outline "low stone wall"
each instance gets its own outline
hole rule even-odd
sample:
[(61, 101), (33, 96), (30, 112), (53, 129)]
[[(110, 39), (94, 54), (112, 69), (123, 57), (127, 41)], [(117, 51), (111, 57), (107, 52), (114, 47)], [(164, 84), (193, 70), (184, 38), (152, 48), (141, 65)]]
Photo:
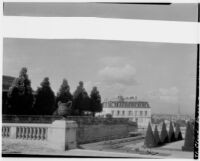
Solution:
[(79, 125), (77, 133), (77, 142), (80, 144), (93, 142), (100, 141), (108, 140), (113, 139), (117, 139), (127, 137), (129, 136), (130, 127), (128, 125), (122, 124), (108, 125), (102, 124), (98, 124), (100, 125)]
[(127, 119), (123, 118), (109, 118), (91, 117), (87, 117), (72, 116), (65, 118), (68, 120), (72, 120), (76, 121), (78, 125), (77, 134), (77, 143), (80, 144), (88, 143), (93, 142), (108, 140), (113, 139), (118, 139), (122, 138), (129, 137), (129, 132), (132, 132), (137, 130), (137, 125), (135, 122), (131, 122)]
[(60, 120), (56, 120), (51, 124), (41, 124), (21, 123), (3, 123), (2, 126), (2, 138), (5, 143), (6, 139), (10, 139), (18, 141), (22, 140), (22, 144), (25, 140), (26, 143), (30, 143), (38, 141), (43, 144), (54, 149), (63, 151), (66, 150), (76, 148), (77, 143), (76, 140), (76, 136), (77, 124), (73, 121)]

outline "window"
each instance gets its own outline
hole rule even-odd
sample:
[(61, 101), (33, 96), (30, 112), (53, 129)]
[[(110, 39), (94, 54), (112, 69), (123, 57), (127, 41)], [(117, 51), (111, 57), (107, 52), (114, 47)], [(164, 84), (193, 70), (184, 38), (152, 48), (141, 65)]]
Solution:
[(145, 116), (147, 116), (147, 111), (145, 111)]
[(142, 116), (143, 115), (143, 111), (140, 111), (140, 116)]
[(135, 115), (137, 116), (137, 111), (135, 111)]
[(122, 115), (124, 116), (125, 115), (125, 111), (122, 111)]
[(115, 107), (115, 103), (113, 101), (112, 103), (112, 107)]
[(132, 115), (132, 111), (129, 111), (129, 114), (127, 115), (131, 116)]
[(114, 110), (111, 111), (113, 117), (114, 114)]
[(117, 115), (119, 116), (120, 115), (120, 111), (117, 111)]

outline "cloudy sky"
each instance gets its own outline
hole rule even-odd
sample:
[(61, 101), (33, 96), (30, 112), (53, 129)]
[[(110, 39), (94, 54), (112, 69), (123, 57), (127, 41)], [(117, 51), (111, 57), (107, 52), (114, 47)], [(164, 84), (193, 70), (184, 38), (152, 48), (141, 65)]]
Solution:
[[(27, 67), (29, 76), (32, 82), (32, 86), (35, 91), (44, 77), (49, 77), (52, 88), (56, 94), (64, 78), (68, 79), (72, 94), (77, 86), (79, 81), (84, 81), (84, 85), (89, 94), (93, 86), (97, 86), (101, 94), (102, 99), (115, 97), (119, 95), (128, 96), (137, 96), (139, 100), (149, 101), (153, 113), (177, 113), (179, 106), (182, 114), (194, 114), (195, 108), (195, 95), (196, 53), (197, 49), (196, 44), (170, 43), (147, 42), (144, 40), (140, 41), (113, 41), (113, 37), (121, 37), (120, 33), (124, 33), (125, 27), (114, 26), (118, 29), (119, 33), (109, 31), (109, 40), (101, 40), (96, 38), (90, 39), (85, 38), (79, 39), (73, 39), (69, 38), (61, 39), (59, 37), (52, 39), (51, 33), (56, 33), (62, 29), (61, 33), (66, 36), (71, 33), (68, 32), (69, 25), (60, 27), (55, 25), (58, 17), (82, 17), (81, 22), (87, 17), (94, 17), (98, 22), (100, 17), (110, 21), (118, 19), (129, 20), (151, 20), (158, 24), (153, 27), (154, 34), (149, 34), (153, 37), (160, 36), (156, 33), (159, 31), (159, 23), (166, 22), (165, 27), (162, 31), (166, 31), (166, 36), (168, 34), (166, 25), (171, 24), (175, 25), (177, 22), (181, 22), (183, 27), (187, 26), (186, 22), (191, 24), (197, 21), (197, 4), (191, 4), (150, 5), (94, 3), (16, 3), (10, 2), (4, 4), (4, 18), (13, 23), (4, 23), (5, 28), (13, 31), (9, 38), (5, 36), (3, 42), (3, 74), (17, 77), (22, 67)], [(104, 34), (107, 29), (103, 23), (97, 23), (100, 30), (99, 35)], [(143, 34), (145, 26), (140, 30), (140, 27), (136, 28), (131, 29), (128, 33), (132, 34), (138, 32)], [(85, 30), (81, 25), (76, 27), (88, 32), (88, 27), (92, 30), (97, 31), (91, 27), (93, 20)], [(178, 31), (173, 34), (171, 31), (168, 35), (178, 37), (175, 33), (179, 33), (180, 38), (182, 35)], [(51, 21), (50, 25), (46, 28), (46, 20)], [(38, 21), (33, 21), (30, 17), (38, 19)], [(47, 29), (49, 34), (43, 34)], [(173, 29), (173, 26), (169, 26), (169, 30)], [(40, 28), (46, 29), (40, 32)], [(18, 23), (22, 25), (17, 28)], [(64, 25), (69, 19), (63, 22)], [(183, 34), (189, 31), (185, 30)], [(32, 33), (33, 37), (29, 37)], [(16, 35), (20, 35), (18, 39)], [(41, 22), (36, 24), (34, 22)]]
[(47, 76), (50, 78), (52, 88), (56, 93), (61, 83), (63, 78), (67, 79), (71, 87), (71, 92), (73, 92), (80, 81), (84, 81), (85, 88), (89, 93), (93, 86), (97, 86), (103, 98), (111, 98), (118, 95), (131, 96), (137, 95), (140, 100), (148, 100), (154, 112), (161, 112), (173, 113), (178, 111), (178, 106), (180, 105), (182, 113), (194, 113), (195, 88), (196, 58), (196, 45), (181, 44), (136, 42), (111, 41), (95, 40), (58, 40), (24, 39), (4, 38), (4, 44), (3, 67), (3, 75), (18, 76), (21, 67), (27, 67), (29, 76), (32, 82), (32, 86), (34, 90), (38, 87), (43, 78)]

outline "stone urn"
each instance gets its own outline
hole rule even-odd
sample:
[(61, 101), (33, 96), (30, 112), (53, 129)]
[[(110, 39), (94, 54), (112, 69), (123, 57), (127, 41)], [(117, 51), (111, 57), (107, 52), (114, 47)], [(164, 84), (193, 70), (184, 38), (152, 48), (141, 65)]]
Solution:
[(60, 116), (64, 116), (72, 114), (71, 113), (72, 101), (68, 101), (67, 103), (63, 103), (59, 101), (58, 104), (58, 109), (56, 110), (56, 114)]

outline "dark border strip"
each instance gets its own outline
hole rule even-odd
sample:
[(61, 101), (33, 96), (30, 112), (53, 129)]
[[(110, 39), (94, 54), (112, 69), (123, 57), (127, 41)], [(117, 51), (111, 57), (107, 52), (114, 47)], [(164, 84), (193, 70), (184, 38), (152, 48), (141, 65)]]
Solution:
[(102, 156), (81, 156), (71, 155), (67, 156), (61, 155), (44, 155), (28, 154), (2, 154), (2, 157), (11, 157), (9, 158), (16, 157), (30, 158), (34, 157), (35, 158), (112, 158), (125, 159), (127, 158), (142, 159), (142, 157), (118, 157)]
[(164, 3), (152, 2), (146, 2), (148, 3), (142, 2), (144, 3), (138, 2), (96, 2), (99, 3), (112, 4), (123, 4), (121, 5), (126, 4), (124, 5), (128, 4), (141, 5), (169, 5), (173, 3), (169, 3), (163, 2)]
[[(198, 159), (198, 150), (199, 150), (198, 148), (199, 142), (198, 138), (199, 134), (199, 46), (200, 46), (198, 43), (197, 45), (197, 69), (196, 73), (197, 71), (196, 76), (196, 95), (195, 108), (196, 106), (195, 111), (195, 120), (194, 135), (194, 159)], [(198, 3), (198, 23), (200, 23), (200, 3)]]

